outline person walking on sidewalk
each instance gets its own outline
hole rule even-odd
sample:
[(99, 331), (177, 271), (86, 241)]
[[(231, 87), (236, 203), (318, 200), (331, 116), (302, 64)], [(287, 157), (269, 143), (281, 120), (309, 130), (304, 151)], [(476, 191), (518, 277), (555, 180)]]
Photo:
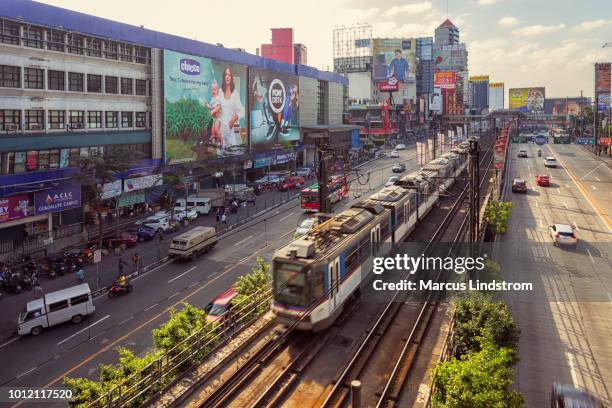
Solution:
[(161, 229), (160, 228), (157, 232), (158, 243), (161, 244), (163, 241), (163, 234)]
[(122, 275), (124, 270), (124, 266), (125, 266), (129, 265), (122, 259), (124, 258), (119, 258), (118, 264), (119, 274)]
[(225, 226), (223, 227), (227, 228), (227, 217), (224, 211), (223, 213), (222, 211), (221, 216), (221, 223)]
[(41, 299), (44, 295), (42, 287), (37, 283), (34, 287), (33, 290), (33, 292), (35, 299)]
[(137, 272), (139, 268), (140, 261), (140, 257), (138, 253), (137, 252), (133, 254), (132, 259), (133, 268), (133, 272)]

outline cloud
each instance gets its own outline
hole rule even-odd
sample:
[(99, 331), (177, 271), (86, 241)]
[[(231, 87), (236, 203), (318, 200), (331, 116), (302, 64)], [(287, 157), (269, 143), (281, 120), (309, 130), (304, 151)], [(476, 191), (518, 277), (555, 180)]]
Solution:
[(498, 22), (498, 26), (499, 25), (506, 28), (510, 28), (515, 26), (519, 24), (519, 22), (517, 18), (510, 16), (509, 16), (501, 18)]
[(397, 16), (401, 14), (412, 15), (419, 14), (432, 9), (432, 4), (429, 0), (424, 2), (416, 3), (411, 3), (401, 6), (394, 6), (387, 10), (384, 15), (388, 18), (392, 18)]
[(478, 0), (478, 5), (482, 6), (483, 5), (491, 5), (496, 3), (500, 0)]
[(599, 20), (587, 21), (585, 21), (573, 27), (572, 30), (576, 32), (584, 32), (603, 27), (608, 25), (612, 25), (612, 19), (608, 20), (600, 19)]
[(519, 36), (535, 36), (554, 32), (559, 31), (567, 27), (565, 24), (560, 24), (556, 26), (549, 26), (537, 25), (527, 26), (513, 31), (513, 34)]

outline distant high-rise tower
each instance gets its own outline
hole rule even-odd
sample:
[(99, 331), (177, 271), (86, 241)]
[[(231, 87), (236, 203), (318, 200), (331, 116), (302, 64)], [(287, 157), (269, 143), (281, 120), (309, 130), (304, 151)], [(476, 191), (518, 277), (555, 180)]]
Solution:
[(459, 29), (447, 18), (439, 27), (435, 29), (435, 46), (439, 48), (446, 45), (454, 45), (459, 43)]

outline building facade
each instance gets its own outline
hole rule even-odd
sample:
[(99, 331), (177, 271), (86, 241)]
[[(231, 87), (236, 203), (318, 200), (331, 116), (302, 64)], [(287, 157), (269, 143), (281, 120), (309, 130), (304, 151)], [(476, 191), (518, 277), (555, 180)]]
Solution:
[(273, 59), (282, 62), (290, 64), (303, 65), (307, 65), (307, 48), (304, 44), (294, 43), (294, 37), (293, 28), (272, 28), (271, 31), (272, 34), (271, 43), (267, 44), (262, 44), (260, 50), (260, 55), (265, 58)]
[(470, 87), (472, 94), (471, 99), (471, 103), (470, 108), (474, 110), (476, 114), (480, 114), (489, 108), (489, 75), (482, 75), (480, 76), (471, 76), (469, 79), (472, 85)]
[(435, 29), (435, 44), (437, 48), (444, 46), (454, 45), (459, 43), (459, 29), (447, 18), (442, 24)]
[(505, 108), (504, 103), (504, 94), (505, 90), (504, 83), (495, 83), (491, 82), (489, 85), (489, 111), (492, 112), (496, 110), (501, 110)]

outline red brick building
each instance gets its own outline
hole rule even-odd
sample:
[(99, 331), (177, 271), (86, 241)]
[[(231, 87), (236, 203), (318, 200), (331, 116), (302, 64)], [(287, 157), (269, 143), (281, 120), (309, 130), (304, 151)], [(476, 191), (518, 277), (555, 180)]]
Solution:
[(301, 44), (297, 44), (293, 42), (293, 28), (271, 28), (272, 35), (271, 44), (262, 44), (261, 48), (257, 53), (258, 55), (283, 62), (293, 64), (298, 64), (307, 65), (307, 50), (305, 45)]

